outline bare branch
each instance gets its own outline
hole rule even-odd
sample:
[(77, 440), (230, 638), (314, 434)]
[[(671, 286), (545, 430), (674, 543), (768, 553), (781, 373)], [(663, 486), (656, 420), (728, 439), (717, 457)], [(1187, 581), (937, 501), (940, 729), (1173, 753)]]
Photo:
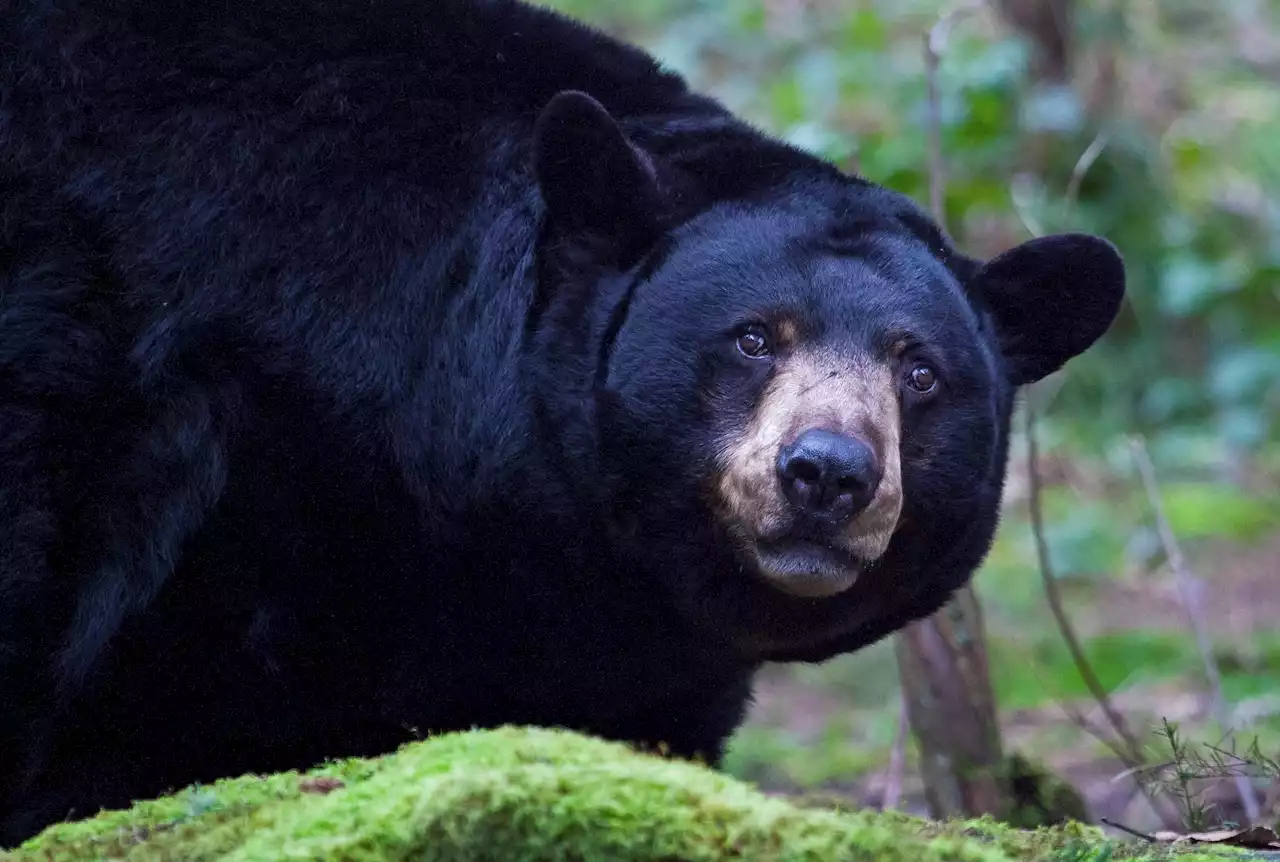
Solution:
[(1055, 702), (1067, 717), (1070, 722), (1102, 744), (1125, 765), (1127, 773), (1143, 768), (1143, 764), (1139, 762), (1135, 763), (1132, 758), (1132, 753), (1103, 728), (1095, 725), (1080, 709), (1069, 703), (1063, 701), (1055, 700)]
[[(1229, 731), (1231, 722), (1221, 684), (1221, 677), (1213, 651), (1207, 625), (1202, 614), (1196, 596), (1204, 587), (1191, 573), (1164, 510), (1153, 463), (1150, 458), (1143, 437), (1135, 435), (1129, 441), (1135, 462), (1138, 468), (1155, 517), (1159, 535), (1174, 574), (1179, 594), (1192, 628), (1202, 660), (1209, 689), (1211, 705), (1216, 718), (1224, 731)], [(1255, 790), (1246, 775), (1235, 775), (1236, 789), (1252, 826), (1256, 825), (1260, 817), (1261, 807)]]
[[(1098, 133), (1090, 144), (1081, 154), (1074, 166), (1064, 193), (1065, 204), (1063, 221), (1069, 223), (1072, 218), (1078, 199), (1083, 178), (1105, 149), (1110, 137), (1109, 132), (1103, 130)], [(1029, 234), (1038, 237), (1044, 235), (1045, 229), (1031, 211), (1031, 196), (1033, 180), (1029, 174), (1019, 173), (1013, 179), (1010, 186), (1010, 200), (1015, 213)]]
[(1102, 817), (1101, 822), (1112, 827), (1136, 837), (1153, 843), (1157, 840), (1155, 836), (1136, 830), (1115, 821)]
[(1046, 233), (1043, 227), (1031, 211), (1030, 200), (1030, 193), (1033, 182), (1032, 178), (1026, 173), (1020, 173), (1015, 175), (1010, 185), (1010, 201), (1015, 213), (1029, 234), (1036, 238), (1042, 236)]
[(1076, 162), (1066, 188), (1065, 195), (1068, 216), (1072, 213), (1078, 200), (1080, 187), (1084, 177), (1105, 148), (1109, 140), (1109, 133), (1103, 129), (1084, 151)]
[(1115, 733), (1123, 741), (1133, 763), (1143, 763), (1142, 750), (1136, 738), (1129, 730), (1123, 717), (1114, 707), (1107, 692), (1098, 679), (1081, 646), (1073, 625), (1066, 614), (1051, 563), (1048, 546), (1045, 536), (1041, 506), (1041, 482), (1038, 466), (1038, 450), (1035, 432), (1035, 414), (1031, 404), (1027, 402), (1024, 407), (1029, 483), (1029, 510), (1041, 576), (1050, 608), (1075, 665), (1092, 697), (1096, 700)]
[[(1047, 600), (1056, 623), (1079, 674), (1118, 739), (1104, 741), (1127, 767), (1126, 773), (1136, 775), (1145, 771), (1146, 760), (1141, 745), (1129, 729), (1123, 715), (1115, 708), (1087, 658), (1072, 624), (1065, 610), (1052, 565), (1045, 535), (1041, 502), (1041, 478), (1038, 465), (1038, 447), (1035, 429), (1035, 412), (1031, 403), (1024, 403), (1029, 487), (1028, 506), (1039, 566)], [(1135, 778), (1136, 787), (1145, 795), (1155, 812), (1169, 828), (1177, 826), (1177, 817), (1149, 787)], [(1079, 725), (1103, 740), (1085, 716), (1077, 712)]]
[[(1099, 727), (1073, 703), (1056, 698), (1053, 700), (1070, 722), (1105, 746), (1126, 768), (1111, 778), (1113, 782), (1129, 778), (1133, 779), (1129, 795), (1126, 799), (1126, 806), (1136, 793), (1146, 798), (1153, 811), (1168, 829), (1178, 826), (1177, 813), (1162, 799), (1149, 783), (1143, 781), (1140, 777), (1151, 771), (1152, 767), (1145, 763), (1141, 752), (1126, 748), (1124, 740), (1117, 739), (1103, 727)], [(1037, 678), (1044, 682), (1037, 672)]]

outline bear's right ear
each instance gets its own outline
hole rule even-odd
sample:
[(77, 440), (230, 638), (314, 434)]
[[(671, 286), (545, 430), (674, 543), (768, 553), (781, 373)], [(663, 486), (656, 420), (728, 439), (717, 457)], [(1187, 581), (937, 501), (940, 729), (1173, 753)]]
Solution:
[(550, 100), (536, 121), (534, 132), (534, 164), (536, 178), (552, 223), (571, 236), (603, 241), (621, 252), (652, 241), (657, 234), (662, 200), (652, 159), (630, 141), (609, 112), (591, 96), (577, 91), (562, 91)]

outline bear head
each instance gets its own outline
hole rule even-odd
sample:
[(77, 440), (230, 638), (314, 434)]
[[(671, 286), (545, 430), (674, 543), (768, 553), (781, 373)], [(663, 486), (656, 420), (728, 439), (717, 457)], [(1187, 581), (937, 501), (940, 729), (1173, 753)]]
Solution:
[(1111, 243), (1074, 233), (1034, 239), (983, 262), (957, 252), (937, 225), (909, 199), (743, 130), (738, 150), (723, 154), (628, 133), (598, 101), (572, 91), (553, 98), (535, 126), (534, 169), (548, 218), (539, 288), (548, 307), (539, 325), (538, 346), (556, 359), (544, 390), (560, 397), (558, 445), (573, 447), (565, 467), (598, 511), (629, 573), (651, 572), (689, 619), (759, 659), (819, 659), (864, 645), (938, 609), (981, 563), (994, 536), (1005, 472), (1010, 418), (1016, 387), (1044, 378), (1093, 344), (1109, 328), (1124, 295), (1124, 264)]

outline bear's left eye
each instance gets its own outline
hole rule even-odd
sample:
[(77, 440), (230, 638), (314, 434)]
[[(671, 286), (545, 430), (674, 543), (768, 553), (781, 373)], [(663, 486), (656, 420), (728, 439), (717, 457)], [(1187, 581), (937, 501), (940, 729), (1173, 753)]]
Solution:
[(762, 327), (756, 326), (750, 326), (743, 330), (737, 337), (736, 341), (738, 350), (746, 357), (754, 359), (765, 358), (770, 352), (770, 345), (767, 336)]
[(937, 384), (937, 374), (931, 366), (923, 363), (917, 363), (908, 374), (908, 385), (915, 391), (921, 394), (926, 394), (934, 390)]

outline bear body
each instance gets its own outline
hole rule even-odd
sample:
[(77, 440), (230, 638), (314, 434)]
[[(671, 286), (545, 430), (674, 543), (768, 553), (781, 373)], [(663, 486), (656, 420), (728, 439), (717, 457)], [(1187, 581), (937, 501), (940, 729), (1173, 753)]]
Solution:
[(558, 725), (716, 761), (747, 708), (752, 672), (766, 660), (820, 660), (861, 647), (940, 607), (982, 561), (995, 529), (1014, 389), (1059, 367), (1106, 331), (1124, 291), (1121, 260), (1105, 241), (1077, 235), (1033, 241), (987, 263), (962, 256), (912, 202), (760, 134), (632, 48), (549, 12), (506, 0), (260, 0), (254, 3), (124, 0), (14, 0), (0, 18), (0, 703), (0, 847), (52, 822), (220, 776), (309, 766), (328, 757), (379, 754), (424, 733), (507, 723)]

